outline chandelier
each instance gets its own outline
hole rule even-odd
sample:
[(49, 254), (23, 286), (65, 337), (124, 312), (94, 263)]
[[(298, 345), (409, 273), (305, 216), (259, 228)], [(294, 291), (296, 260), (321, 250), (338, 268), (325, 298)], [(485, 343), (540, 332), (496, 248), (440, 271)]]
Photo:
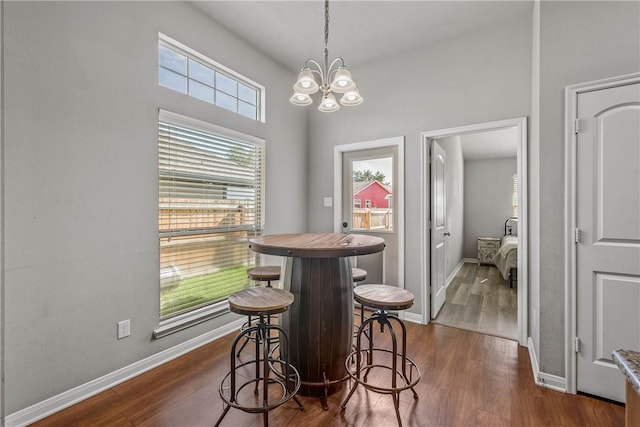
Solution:
[[(325, 37), (324, 66), (312, 59), (307, 59), (304, 66), (300, 72), (297, 81), (293, 87), (294, 93), (290, 100), (292, 104), (299, 106), (306, 106), (313, 103), (311, 95), (319, 91), (323, 94), (318, 110), (322, 112), (334, 112), (340, 108), (340, 104), (344, 106), (355, 106), (361, 104), (363, 100), (342, 58), (338, 57), (329, 64), (328, 55), (329, 17), (329, 9), (328, 0), (325, 0), (325, 22), (324, 33)], [(334, 93), (342, 94), (338, 104)]]

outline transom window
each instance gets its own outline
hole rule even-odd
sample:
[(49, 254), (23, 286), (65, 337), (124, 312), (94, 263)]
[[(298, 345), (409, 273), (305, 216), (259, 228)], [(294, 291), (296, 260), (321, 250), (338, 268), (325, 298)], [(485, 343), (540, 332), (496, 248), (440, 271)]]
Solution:
[(264, 121), (264, 116), (262, 111), (264, 88), (256, 83), (160, 33), (158, 45), (158, 77), (160, 85), (236, 113), (254, 120)]

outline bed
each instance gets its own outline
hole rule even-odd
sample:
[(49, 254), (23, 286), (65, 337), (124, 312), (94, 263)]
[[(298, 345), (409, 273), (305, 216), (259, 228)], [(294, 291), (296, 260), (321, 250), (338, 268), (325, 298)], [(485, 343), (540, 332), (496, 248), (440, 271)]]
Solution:
[(513, 281), (517, 280), (518, 246), (518, 237), (512, 234), (513, 232), (513, 225), (517, 219), (515, 218), (508, 218), (505, 222), (505, 234), (501, 239), (500, 247), (492, 261), (501, 273), (504, 280), (509, 280), (510, 289), (513, 287)]

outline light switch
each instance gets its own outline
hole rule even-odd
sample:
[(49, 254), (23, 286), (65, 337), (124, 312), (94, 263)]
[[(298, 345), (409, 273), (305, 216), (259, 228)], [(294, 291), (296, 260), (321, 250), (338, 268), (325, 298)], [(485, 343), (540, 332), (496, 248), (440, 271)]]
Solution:
[(324, 207), (331, 207), (332, 205), (332, 197), (324, 197)]

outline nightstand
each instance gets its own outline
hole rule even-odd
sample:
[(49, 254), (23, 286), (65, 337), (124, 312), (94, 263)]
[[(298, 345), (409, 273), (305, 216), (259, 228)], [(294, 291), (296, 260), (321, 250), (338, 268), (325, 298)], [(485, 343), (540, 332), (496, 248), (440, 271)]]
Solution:
[(501, 239), (494, 237), (479, 237), (477, 243), (478, 247), (477, 249), (478, 253), (477, 255), (479, 264), (493, 264), (492, 259), (497, 253), (500, 247), (500, 243)]

